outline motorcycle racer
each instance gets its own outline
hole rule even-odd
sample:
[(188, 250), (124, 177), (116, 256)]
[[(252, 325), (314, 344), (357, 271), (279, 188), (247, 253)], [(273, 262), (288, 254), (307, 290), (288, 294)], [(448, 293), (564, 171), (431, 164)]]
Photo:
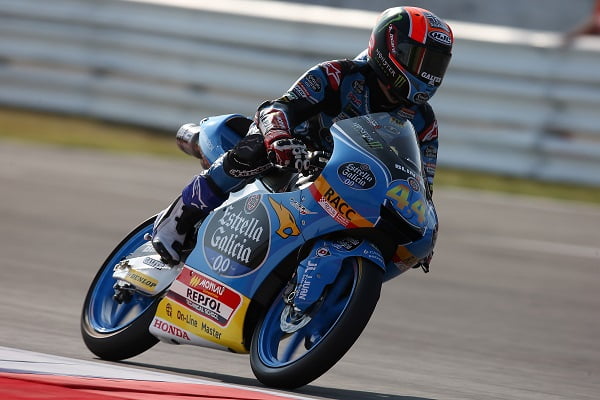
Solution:
[[(173, 203), (158, 215), (152, 234), (152, 244), (167, 264), (179, 264), (192, 248), (195, 228), (213, 210), (224, 202), (230, 193), (241, 188), (256, 177), (272, 168), (274, 164), (292, 168), (302, 172), (308, 169), (308, 151), (331, 151), (333, 143), (328, 129), (337, 121), (369, 113), (386, 112), (411, 120), (418, 136), (430, 199), (433, 189), (438, 147), (438, 126), (433, 110), (428, 102), (441, 84), (450, 59), (454, 37), (448, 24), (431, 12), (418, 7), (395, 7), (386, 10), (381, 14), (372, 31), (368, 48), (354, 59), (326, 61), (309, 69), (278, 99), (265, 102), (259, 106), (246, 135), (232, 148), (201, 173), (195, 176)], [(434, 248), (419, 264), (427, 270)], [(198, 127), (193, 124), (186, 124), (180, 128), (178, 135)]]

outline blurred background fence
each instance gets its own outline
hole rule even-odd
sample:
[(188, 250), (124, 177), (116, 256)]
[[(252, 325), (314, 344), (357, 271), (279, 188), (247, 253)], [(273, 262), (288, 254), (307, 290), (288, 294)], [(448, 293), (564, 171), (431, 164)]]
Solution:
[[(353, 57), (366, 47), (377, 12), (268, 1), (214, 0), (0, 0), (0, 104), (86, 116), (161, 129), (174, 133), (183, 122), (196, 121), (207, 115), (237, 112), (251, 116), (260, 102), (280, 96), (306, 69), (323, 60)], [(440, 123), (440, 165), (485, 171), (538, 179), (600, 185), (600, 44), (593, 38), (582, 39), (564, 47), (559, 33), (450, 21), (456, 36), (454, 56), (444, 84), (432, 102)]]

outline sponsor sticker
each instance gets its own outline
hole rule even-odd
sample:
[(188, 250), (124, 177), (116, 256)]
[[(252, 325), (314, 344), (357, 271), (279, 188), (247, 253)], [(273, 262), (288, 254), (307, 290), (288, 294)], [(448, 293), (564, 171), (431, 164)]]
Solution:
[(317, 268), (318, 264), (313, 262), (309, 260), (302, 276), (297, 286), (296, 298), (303, 301), (307, 301), (307, 294), (309, 293), (311, 284), (315, 276), (315, 272)]
[(321, 247), (316, 250), (316, 256), (319, 257), (326, 257), (331, 255), (331, 254), (328, 248), (324, 247)]
[(251, 272), (263, 263), (266, 257), (270, 240), (270, 225), (266, 208), (258, 196), (249, 198), (244, 201), (236, 202), (218, 211), (208, 222), (203, 239), (205, 254), (208, 264), (213, 271), (224, 276), (239, 276)]
[[(390, 64), (387, 57), (381, 52), (379, 48), (375, 48), (375, 56), (372, 58), (386, 76), (391, 79), (396, 79), (397, 75), (396, 71)], [(400, 86), (399, 84), (395, 86)]]
[(362, 138), (370, 148), (375, 149), (382, 149), (384, 145), (380, 142), (368, 131), (358, 122), (353, 122), (352, 127), (356, 132), (360, 134)]
[(397, 115), (401, 117), (401, 118), (405, 118), (411, 120), (413, 120), (416, 114), (416, 111), (408, 108), (401, 108), (401, 109), (397, 111)]
[(359, 108), (362, 104), (363, 103), (361, 99), (354, 93), (353, 92), (349, 92), (347, 96), (347, 98), (354, 107)]
[(407, 181), (409, 185), (413, 191), (419, 191), (420, 189), (420, 185), (416, 178), (410, 177), (408, 177)]
[(313, 197), (323, 209), (327, 213), (340, 224), (346, 227), (370, 227), (374, 225), (364, 218), (338, 194), (323, 176), (319, 176), (309, 189)]
[(449, 35), (443, 32), (439, 31), (433, 31), (429, 33), (429, 37), (434, 40), (445, 45), (450, 45), (452, 44), (452, 40)]
[[(186, 308), (211, 320), (223, 327), (227, 326), (235, 313), (242, 304), (242, 297), (239, 293), (201, 273), (194, 271), (186, 266), (176, 281), (172, 284), (168, 297), (182, 305)], [(179, 312), (176, 318), (194, 327), (200, 327), (197, 320), (187, 314)]]
[(430, 97), (427, 93), (421, 92), (417, 92), (413, 97), (415, 103), (420, 104), (426, 103), (428, 101)]
[(314, 95), (310, 91), (302, 82), (298, 82), (292, 89), (292, 93), (298, 98), (308, 99), (311, 103), (317, 103), (318, 101)]
[(424, 71), (419, 75), (423, 78), (428, 80), (429, 81), (428, 84), (431, 85), (437, 85), (441, 84), (442, 78), (438, 76), (431, 74), (425, 71)]
[(291, 197), (290, 202), (291, 206), (297, 210), (298, 210), (301, 215), (307, 215), (316, 214), (316, 212), (312, 211), (304, 206), (304, 205), (300, 203), (296, 200), (292, 198)]
[(351, 251), (357, 248), (362, 242), (361, 240), (355, 238), (349, 237), (345, 237), (347, 238), (342, 238), (335, 241), (332, 245), (335, 248), (339, 250)]
[(148, 291), (153, 292), (157, 285), (158, 281), (155, 279), (134, 269), (130, 269), (124, 279), (126, 281), (134, 285), (135, 286), (140, 287)]
[(279, 221), (279, 228), (275, 231), (281, 238), (286, 239), (291, 236), (297, 236), (300, 234), (300, 230), (297, 225), (296, 221), (293, 215), (290, 210), (285, 207), (281, 204), (276, 202), (272, 197), (269, 197), (269, 201), (275, 212)]
[(338, 177), (345, 185), (353, 189), (361, 190), (370, 189), (375, 185), (376, 181), (375, 177), (368, 164), (359, 163), (357, 162), (349, 162), (341, 165), (338, 169)]
[(261, 197), (262, 196), (254, 194), (256, 195), (251, 195), (247, 197), (245, 204), (245, 210), (246, 214), (250, 214), (257, 208), (260, 203), (260, 199)]
[(173, 337), (178, 339), (182, 339), (189, 342), (191, 339), (187, 331), (184, 330), (162, 319), (155, 317), (153, 323), (152, 321), (151, 330), (154, 329), (160, 332), (165, 333)]
[(352, 87), (355, 92), (359, 94), (362, 94), (364, 91), (365, 81), (363, 80), (356, 80), (352, 82)]
[(319, 92), (322, 90), (322, 86), (320, 80), (313, 75), (312, 74), (308, 74), (303, 80), (313, 92)]
[(437, 151), (438, 149), (434, 146), (427, 146), (424, 151), (424, 156), (427, 158), (431, 158), (436, 159), (437, 157)]
[(425, 17), (427, 18), (430, 27), (433, 28), (441, 29), (445, 31), (449, 31), (448, 25), (443, 21), (433, 14), (428, 12), (429, 13), (425, 13)]
[(146, 265), (150, 266), (152, 268), (160, 270), (167, 268), (169, 268), (169, 266), (168, 266), (159, 260), (156, 259), (151, 257), (145, 257), (142, 262)]

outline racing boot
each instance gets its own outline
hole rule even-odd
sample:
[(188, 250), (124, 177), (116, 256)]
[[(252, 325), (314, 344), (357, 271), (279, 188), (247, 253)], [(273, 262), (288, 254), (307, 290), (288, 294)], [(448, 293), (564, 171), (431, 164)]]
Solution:
[(195, 245), (196, 234), (197, 228), (207, 215), (226, 200), (227, 196), (213, 183), (210, 177), (203, 173), (194, 177), (192, 181), (184, 188), (181, 195), (168, 207), (159, 214), (155, 221), (152, 234), (152, 245), (165, 263), (175, 265), (185, 260)]

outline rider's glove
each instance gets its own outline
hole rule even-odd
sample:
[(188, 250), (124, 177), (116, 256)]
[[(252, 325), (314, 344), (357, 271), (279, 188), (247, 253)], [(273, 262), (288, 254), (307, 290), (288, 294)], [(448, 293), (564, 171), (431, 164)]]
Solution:
[(301, 172), (308, 170), (310, 168), (307, 149), (306, 145), (300, 140), (293, 138), (282, 138), (274, 141), (267, 145), (267, 153), (270, 161), (274, 163), (285, 167), (289, 167)]

